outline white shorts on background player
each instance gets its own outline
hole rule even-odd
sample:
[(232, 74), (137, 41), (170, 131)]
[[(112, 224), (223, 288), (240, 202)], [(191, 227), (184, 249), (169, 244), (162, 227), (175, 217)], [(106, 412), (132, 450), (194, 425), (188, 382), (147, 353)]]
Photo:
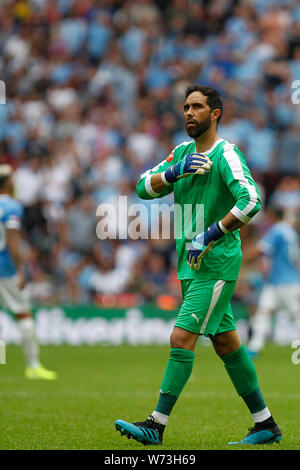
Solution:
[(3, 310), (8, 310), (12, 313), (17, 315), (20, 314), (25, 313), (31, 310), (31, 306), (28, 292), (26, 289), (20, 290), (17, 284), (18, 282), (18, 277), (16, 276), (6, 278), (0, 278), (0, 305)]
[(281, 309), (292, 315), (298, 315), (300, 318), (300, 284), (283, 284), (279, 285), (266, 285), (262, 290), (258, 303), (257, 311), (271, 311), (277, 311)]

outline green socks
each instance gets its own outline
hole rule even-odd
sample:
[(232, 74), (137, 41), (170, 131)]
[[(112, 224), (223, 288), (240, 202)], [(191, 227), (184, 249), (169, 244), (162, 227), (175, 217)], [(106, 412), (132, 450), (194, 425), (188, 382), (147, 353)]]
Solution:
[(256, 370), (254, 365), (243, 343), (240, 348), (232, 353), (226, 355), (221, 358), (223, 361), (230, 378), (237, 392), (242, 398), (247, 406), (255, 422), (261, 422), (271, 416), (270, 412), (266, 406), (265, 402), (259, 387)]
[(160, 396), (155, 410), (152, 415), (156, 421), (164, 425), (166, 425), (169, 416), (178, 398), (190, 376), (192, 371), (195, 354), (189, 350), (177, 348), (171, 348), (170, 352), (170, 356), (163, 379), (160, 392)]
[[(256, 370), (254, 365), (243, 343), (240, 348), (234, 352), (221, 357), (231, 380), (237, 392), (242, 398), (247, 406), (255, 422), (262, 422), (269, 418), (271, 415), (266, 405), (259, 387)], [(195, 355), (194, 352), (185, 349), (175, 348), (171, 348), (170, 355), (162, 382), (159, 399), (156, 407), (152, 414), (156, 422), (166, 426), (170, 414), (176, 402), (191, 374)]]

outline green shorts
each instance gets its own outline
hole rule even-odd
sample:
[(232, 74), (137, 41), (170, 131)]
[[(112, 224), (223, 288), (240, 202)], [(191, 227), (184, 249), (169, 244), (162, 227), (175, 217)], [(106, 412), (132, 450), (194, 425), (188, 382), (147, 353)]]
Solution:
[(236, 281), (212, 280), (198, 279), (181, 280), (181, 286), (183, 303), (174, 326), (176, 326), (200, 335), (211, 336), (227, 331), (236, 330), (236, 325), (232, 310), (230, 305), (230, 301), (234, 291)]

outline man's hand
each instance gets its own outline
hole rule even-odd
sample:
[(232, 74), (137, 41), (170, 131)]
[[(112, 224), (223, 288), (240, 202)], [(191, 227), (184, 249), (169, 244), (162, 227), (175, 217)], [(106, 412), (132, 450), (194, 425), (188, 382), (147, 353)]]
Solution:
[(225, 234), (219, 227), (218, 223), (214, 223), (204, 232), (195, 237), (192, 241), (192, 245), (188, 252), (187, 258), (187, 262), (189, 266), (192, 270), (199, 270), (200, 266), (203, 256), (211, 250), (214, 246), (215, 242)]
[(165, 172), (165, 177), (166, 181), (170, 184), (175, 182), (182, 178), (195, 174), (204, 174), (210, 171), (212, 165), (212, 161), (206, 156), (202, 154), (197, 153), (193, 153), (185, 156), (181, 161), (169, 168)]

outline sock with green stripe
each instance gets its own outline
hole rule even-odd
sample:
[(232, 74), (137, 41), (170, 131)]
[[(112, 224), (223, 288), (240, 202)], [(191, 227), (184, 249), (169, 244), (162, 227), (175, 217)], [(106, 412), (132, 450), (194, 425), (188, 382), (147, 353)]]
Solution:
[(156, 407), (152, 414), (155, 421), (161, 424), (166, 425), (170, 414), (177, 400), (189, 378), (192, 371), (195, 354), (189, 350), (178, 348), (171, 348), (170, 355), (166, 368), (162, 382), (159, 399)]
[(263, 396), (259, 387), (256, 369), (243, 343), (238, 350), (221, 357), (231, 380), (237, 392), (245, 402), (253, 418), (255, 423), (262, 422), (269, 418), (271, 414), (265, 403)]

